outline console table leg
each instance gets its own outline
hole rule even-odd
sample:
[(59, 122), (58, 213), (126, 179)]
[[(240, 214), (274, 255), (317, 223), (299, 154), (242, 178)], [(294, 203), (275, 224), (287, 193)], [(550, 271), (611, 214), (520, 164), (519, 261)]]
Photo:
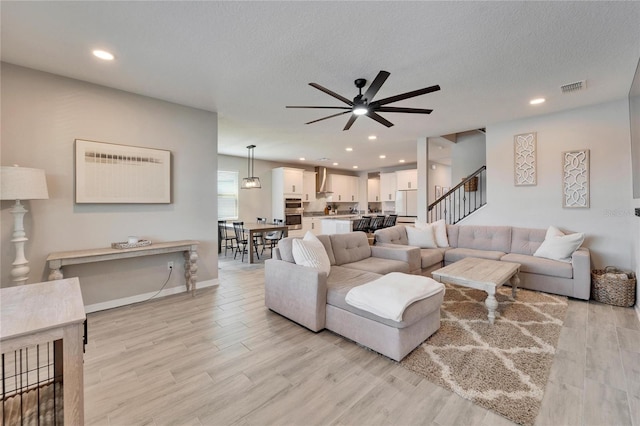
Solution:
[(48, 278), (49, 281), (58, 280), (60, 280), (64, 278), (61, 268), (51, 268), (50, 271)]
[(195, 249), (191, 249), (193, 250), (184, 253), (185, 261), (185, 274), (187, 290), (191, 290), (192, 296), (195, 296), (196, 285), (197, 279), (197, 265), (198, 255)]
[(495, 288), (494, 288), (487, 291), (488, 295), (485, 301), (485, 305), (487, 306), (488, 310), (488, 317), (490, 324), (494, 324), (494, 321), (496, 317), (496, 311), (499, 305), (495, 297)]

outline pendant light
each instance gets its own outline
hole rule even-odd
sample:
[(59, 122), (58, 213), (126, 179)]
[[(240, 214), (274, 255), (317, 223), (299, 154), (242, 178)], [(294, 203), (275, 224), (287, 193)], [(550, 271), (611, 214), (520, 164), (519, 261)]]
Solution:
[(256, 146), (254, 145), (247, 146), (248, 152), (248, 177), (242, 179), (241, 185), (241, 189), (261, 189), (261, 183), (259, 178), (253, 176), (254, 168), (254, 156), (253, 151)]

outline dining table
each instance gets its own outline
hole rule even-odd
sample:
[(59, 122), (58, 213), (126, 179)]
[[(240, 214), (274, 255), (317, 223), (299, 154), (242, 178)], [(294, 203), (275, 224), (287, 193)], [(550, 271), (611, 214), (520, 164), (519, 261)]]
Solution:
[[(283, 231), (283, 238), (288, 236), (288, 226), (281, 224), (257, 223), (253, 222), (253, 223), (246, 222), (243, 224), (243, 228), (248, 234), (248, 245), (249, 263), (251, 264), (255, 263), (254, 256), (256, 250), (254, 247), (255, 243), (254, 236), (256, 234), (266, 233), (274, 231)], [(227, 222), (226, 227), (233, 230), (233, 222)]]

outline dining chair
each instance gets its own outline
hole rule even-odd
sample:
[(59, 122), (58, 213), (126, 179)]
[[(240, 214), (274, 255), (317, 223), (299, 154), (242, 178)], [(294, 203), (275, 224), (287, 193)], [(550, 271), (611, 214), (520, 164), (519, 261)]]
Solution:
[(231, 236), (226, 225), (226, 221), (222, 220), (218, 220), (218, 232), (219, 240), (221, 243), (221, 248), (224, 247), (225, 251), (225, 257), (227, 254), (227, 249), (232, 249), (232, 254), (235, 250), (234, 241), (236, 240), (236, 236)]
[[(248, 239), (245, 235), (244, 222), (233, 222), (233, 226), (236, 238), (237, 245), (236, 250), (234, 254), (234, 260), (237, 254), (241, 251), (241, 262), (243, 262), (245, 252), (248, 254), (247, 246), (249, 245)], [(257, 246), (253, 245), (255, 249), (257, 258), (259, 259), (258, 251), (257, 250)]]
[[(279, 240), (283, 238), (284, 232), (282, 231), (269, 231), (264, 237), (265, 243), (265, 247), (268, 242), (268, 247), (272, 255), (273, 248), (277, 245)], [(281, 226), (284, 226), (284, 219), (274, 219), (273, 224)]]
[[(254, 245), (255, 247), (262, 246), (261, 253), (265, 252), (264, 251), (265, 243), (264, 237), (264, 233), (260, 232), (261, 233), (255, 233), (253, 234), (254, 240)], [(257, 217), (255, 221), (259, 224), (267, 224), (267, 218)]]

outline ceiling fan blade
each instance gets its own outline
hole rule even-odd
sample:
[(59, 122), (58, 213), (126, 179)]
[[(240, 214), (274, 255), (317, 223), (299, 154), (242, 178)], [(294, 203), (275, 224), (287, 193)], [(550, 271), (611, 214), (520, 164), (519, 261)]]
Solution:
[(385, 112), (406, 113), (429, 114), (434, 110), (430, 109), (407, 108), (403, 107), (389, 107), (384, 106), (377, 108), (376, 111), (381, 112)]
[(391, 103), (410, 98), (433, 92), (440, 90), (440, 85), (435, 85), (429, 87), (409, 92), (397, 95), (379, 100), (369, 105), (375, 107)]
[(340, 100), (345, 103), (351, 106), (353, 106), (353, 102), (350, 100), (316, 83), (309, 83), (309, 85), (333, 97)]
[(371, 118), (387, 127), (392, 127), (393, 125), (394, 124), (390, 122), (381, 116), (372, 111), (371, 111), (366, 114), (366, 115)]
[(350, 110), (348, 111), (346, 111), (335, 114), (318, 119), (305, 123), (306, 124), (310, 124), (325, 120), (331, 118), (346, 114), (347, 113), (351, 112)]
[(376, 77), (369, 87), (363, 97), (370, 103), (375, 96), (390, 74), (389, 72), (381, 70)]
[(358, 117), (358, 115), (352, 114), (347, 123), (343, 129), (343, 131), (349, 130), (350, 128)]
[(286, 106), (286, 108), (303, 108), (322, 109), (335, 109), (350, 110), (353, 108), (349, 107), (343, 107), (323, 106)]

